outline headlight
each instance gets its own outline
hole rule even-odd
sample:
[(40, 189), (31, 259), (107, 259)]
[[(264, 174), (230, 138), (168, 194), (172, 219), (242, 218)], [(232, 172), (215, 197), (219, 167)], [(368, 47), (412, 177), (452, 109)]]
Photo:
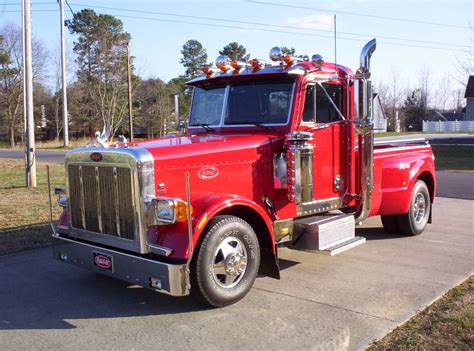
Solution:
[(68, 197), (66, 195), (62, 194), (58, 196), (58, 205), (62, 207), (67, 207), (68, 201)]
[[(180, 199), (167, 199), (160, 198), (154, 199), (155, 207), (155, 216), (158, 221), (171, 224), (171, 223), (180, 222), (186, 221), (188, 217), (188, 207), (187, 203)], [(191, 212), (192, 214), (192, 207)]]
[(66, 194), (66, 188), (63, 186), (58, 186), (60, 187), (56, 187), (54, 191), (57, 196), (58, 194), (58, 205), (62, 207), (67, 207), (67, 204), (68, 198)]

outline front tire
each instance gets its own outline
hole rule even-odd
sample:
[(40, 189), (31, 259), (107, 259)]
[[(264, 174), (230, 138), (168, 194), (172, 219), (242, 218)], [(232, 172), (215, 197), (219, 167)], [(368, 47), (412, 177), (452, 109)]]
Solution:
[(213, 307), (222, 307), (235, 303), (244, 297), (252, 286), (257, 275), (260, 263), (260, 251), (258, 239), (252, 227), (239, 217), (225, 215), (214, 217), (210, 222), (207, 229), (203, 234), (203, 240), (196, 253), (191, 268), (191, 293), (201, 301)]
[(412, 193), (410, 203), (410, 208), (408, 213), (403, 215), (398, 215), (398, 226), (401, 233), (403, 234), (412, 236), (421, 234), (424, 230), (427, 224), (430, 215), (431, 205), (429, 190), (423, 181), (419, 180), (415, 184)]

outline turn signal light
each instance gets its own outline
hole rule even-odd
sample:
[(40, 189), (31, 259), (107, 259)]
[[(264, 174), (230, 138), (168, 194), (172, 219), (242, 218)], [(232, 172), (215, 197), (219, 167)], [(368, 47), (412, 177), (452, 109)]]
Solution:
[(206, 66), (205, 66), (201, 69), (204, 74), (209, 77), (213, 74), (213, 72), (207, 64)]
[(260, 69), (260, 65), (261, 65), (259, 61), (258, 60), (254, 58), (247, 62), (251, 65), (251, 66), (254, 71), (258, 70)]
[(283, 62), (288, 65), (294, 64), (293, 63), (294, 59), (293, 58), (291, 55), (284, 55), (283, 58)]
[(234, 69), (234, 73), (238, 73), (244, 66), (245, 65), (241, 63), (236, 60), (232, 60), (230, 63), (230, 66)]
[(188, 219), (188, 215), (192, 215), (193, 211), (192, 206), (190, 206), (191, 214), (188, 214), (188, 211), (187, 204), (185, 201), (179, 200), (176, 202), (175, 209), (176, 217), (176, 222), (183, 222), (187, 220)]

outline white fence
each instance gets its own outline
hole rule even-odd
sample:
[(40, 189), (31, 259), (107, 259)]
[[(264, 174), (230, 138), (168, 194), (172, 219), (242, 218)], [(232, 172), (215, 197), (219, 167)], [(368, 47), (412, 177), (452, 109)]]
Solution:
[(474, 121), (459, 121), (423, 121), (423, 132), (442, 132), (457, 131), (455, 132), (462, 131), (474, 131)]

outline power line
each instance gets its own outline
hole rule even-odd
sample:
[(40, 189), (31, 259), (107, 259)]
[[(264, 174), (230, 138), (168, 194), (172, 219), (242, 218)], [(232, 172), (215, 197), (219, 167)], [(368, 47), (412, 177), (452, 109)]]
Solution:
[(410, 19), (401, 18), (367, 14), (354, 12), (334, 10), (329, 10), (320, 8), (294, 5), (280, 4), (271, 2), (252, 0), (244, 0), (247, 2), (257, 4), (279, 7), (292, 8), (308, 10), (319, 11), (328, 13), (332, 13), (348, 15), (365, 17), (382, 19), (396, 21), (415, 23), (420, 24), (440, 26), (450, 27), (455, 28), (470, 29), (469, 27), (452, 24), (446, 23), (434, 22)]
[[(71, 5), (92, 8), (109, 10), (113, 10), (136, 13), (152, 14), (182, 18), (188, 18), (204, 20), (208, 20), (229, 23), (246, 24), (250, 25), (267, 26), (278, 28), (300, 30), (321, 32), (334, 33), (330, 30), (316, 29), (303, 28), (292, 26), (280, 25), (268, 23), (244, 21), (228, 19), (190, 15), (185, 15), (173, 13), (144, 10), (127, 9), (123, 8), (89, 5), (75, 3), (71, 3)], [(462, 47), (465, 45), (440, 42), (429, 41), (395, 37), (349, 32), (345, 32), (339, 31), (340, 34), (356, 36), (370, 37), (371, 38), (376, 37), (382, 39), (405, 41), (420, 43), (449, 46)]]
[[(206, 23), (187, 21), (166, 19), (162, 19), (150, 17), (135, 16), (119, 14), (110, 14), (118, 17), (135, 19), (139, 19), (163, 22), (173, 23), (188, 24), (212, 27), (234, 29), (252, 30), (257, 31), (277, 33), (305, 36), (314, 37), (319, 37), (332, 39), (332, 36), (320, 35), (316, 34), (295, 32), (279, 30), (275, 30), (262, 28), (252, 28), (239, 26), (218, 24)], [(425, 48), (437, 50), (450, 51), (450, 52), (454, 51), (463, 52), (463, 50), (457, 49), (451, 49), (438, 47), (404, 44), (388, 42), (378, 42), (384, 44), (395, 46), (411, 47), (418, 48)], [(359, 42), (364, 41), (361, 39), (349, 38), (343, 37), (339, 37), (340, 40), (353, 41)]]
[(74, 13), (68, 1), (66, 0), (65, 1), (65, 2), (67, 5), (72, 15), (74, 16)]
[[(195, 22), (189, 21), (176, 20), (146, 17), (117, 14), (109, 14), (121, 18), (139, 19), (163, 22), (174, 23), (187, 24), (220, 28), (237, 29), (256, 31), (277, 33), (294, 35), (327, 38), (332, 39), (333, 36), (316, 34), (296, 32), (261, 28), (252, 28), (239, 26), (219, 24)], [(396, 43), (384, 41), (378, 41), (381, 44), (404, 47), (423, 48), (454, 52), (452, 51), (461, 52), (465, 51), (461, 49), (454, 49), (440, 47), (420, 45), (415, 45)], [(363, 42), (363, 39), (350, 38), (344, 37), (339, 37), (340, 40)], [(32, 12), (55, 12), (58, 10), (43, 10), (40, 9), (36, 10), (32, 10)], [(21, 12), (19, 11), (4, 11), (7, 12)], [(70, 4), (74, 6), (78, 4)]]
[[(122, 8), (102, 6), (88, 5), (76, 3), (69, 4), (67, 0), (66, 2), (72, 14), (75, 15), (70, 5), (78, 6), (88, 8), (122, 11), (127, 12), (137, 13), (152, 14), (182, 18), (189, 18), (194, 19), (215, 21), (227, 23), (231, 23), (253, 25), (296, 30), (304, 31), (332, 33), (331, 30), (316, 29), (304, 28), (267, 23), (244, 21), (201, 16), (189, 15), (185, 15), (173, 13), (152, 11), (138, 10)], [(466, 45), (441, 42), (430, 41), (413, 39), (369, 34), (349, 32), (345, 32), (341, 31), (340, 34), (363, 37), (376, 37), (382, 39), (417, 43), (434, 45), (438, 45), (464, 48)], [(42, 3), (35, 3), (38, 4), (53, 4), (55, 3), (44, 2)], [(328, 36), (320, 36), (324, 38)], [(41, 10), (46, 12), (48, 10)], [(243, 29), (249, 29), (248, 27)], [(429, 48), (434, 48), (430, 46)]]

